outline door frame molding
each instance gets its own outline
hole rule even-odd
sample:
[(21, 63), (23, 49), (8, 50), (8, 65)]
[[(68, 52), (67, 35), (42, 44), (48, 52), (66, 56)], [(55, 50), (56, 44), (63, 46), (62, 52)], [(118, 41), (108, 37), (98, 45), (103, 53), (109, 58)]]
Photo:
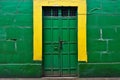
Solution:
[(86, 17), (87, 13), (86, 4), (86, 0), (56, 0), (58, 1), (54, 0), (33, 0), (33, 60), (36, 61), (42, 61), (42, 7), (45, 6), (49, 6), (53, 7), (52, 6), (56, 7), (57, 6), (62, 7), (60, 6), (65, 7), (63, 6), (68, 7), (76, 7), (78, 8), (77, 13), (78, 11), (78, 24), (77, 22), (78, 26), (78, 33), (77, 31), (78, 39), (77, 37), (78, 41), (78, 61), (83, 61), (87, 62), (87, 48), (86, 44), (87, 46), (86, 39), (87, 39), (86, 36)]

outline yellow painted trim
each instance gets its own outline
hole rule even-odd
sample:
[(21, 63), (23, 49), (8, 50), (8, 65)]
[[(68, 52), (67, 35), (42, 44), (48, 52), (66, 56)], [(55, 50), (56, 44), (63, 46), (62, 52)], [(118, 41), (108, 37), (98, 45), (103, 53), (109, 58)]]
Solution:
[(34, 5), (33, 10), (34, 13), (32, 14), (34, 15), (33, 18), (34, 19), (33, 22), (33, 27), (34, 25), (33, 32), (33, 42), (34, 40), (33, 44), (34, 48), (33, 46), (34, 53), (33, 51), (34, 55), (33, 53), (33, 60), (42, 60), (42, 12), (41, 14), (42, 10), (42, 7), (39, 6), (36, 1), (34, 1)]
[(33, 27), (34, 25), (33, 30), (34, 28), (33, 33), (34, 33), (33, 37), (34, 35), (33, 39), (34, 49), (33, 60), (42, 60), (42, 6), (74, 6), (78, 7), (78, 61), (86, 61), (87, 63), (87, 53), (86, 49), (87, 51), (86, 47), (87, 49), (86, 44), (86, 10), (87, 12), (86, 7), (86, 0), (33, 0), (34, 6), (33, 10), (34, 14), (33, 16), (34, 20), (33, 21), (34, 24)]
[(87, 40), (86, 37), (87, 39), (86, 32), (87, 32), (86, 29), (86, 14), (87, 14), (86, 10), (87, 12), (86, 7), (86, 1), (84, 1), (83, 4), (80, 4), (82, 5), (78, 7), (78, 61), (86, 61), (87, 63), (87, 51), (86, 40)]

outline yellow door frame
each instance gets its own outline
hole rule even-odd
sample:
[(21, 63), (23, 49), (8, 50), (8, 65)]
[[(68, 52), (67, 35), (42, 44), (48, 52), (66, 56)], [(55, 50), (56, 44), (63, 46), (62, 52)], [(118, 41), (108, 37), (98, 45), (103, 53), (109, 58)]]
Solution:
[(78, 61), (86, 61), (87, 63), (87, 53), (86, 38), (86, 12), (87, 14), (86, 6), (86, 0), (33, 0), (33, 20), (34, 18), (33, 23), (33, 60), (43, 61), (42, 60), (42, 7), (45, 6), (71, 6), (69, 7), (76, 6), (78, 9), (78, 34), (77, 32), (78, 36)]

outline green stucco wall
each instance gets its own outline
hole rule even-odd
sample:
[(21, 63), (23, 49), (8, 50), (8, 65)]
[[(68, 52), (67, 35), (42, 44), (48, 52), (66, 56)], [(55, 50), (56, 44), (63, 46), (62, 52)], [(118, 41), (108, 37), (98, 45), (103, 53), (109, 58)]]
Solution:
[[(42, 71), (41, 62), (39, 62), (33, 61), (33, 38), (32, 40), (33, 34), (33, 4), (32, 0), (0, 0), (0, 77), (41, 77), (42, 75)], [(120, 38), (120, 4), (119, 6), (120, 0), (87, 0), (87, 47), (88, 63), (80, 62), (79, 63), (79, 71), (80, 77), (109, 77), (107, 76), (112, 77), (120, 76), (120, 42), (119, 44)]]
[(33, 61), (33, 38), (32, 40), (33, 34), (33, 14), (33, 4), (32, 0), (0, 0), (0, 77), (40, 77), (41, 75), (41, 66), (40, 62), (37, 62)]
[(81, 77), (101, 77), (113, 77), (120, 76), (119, 73), (120, 75), (120, 4), (120, 0), (87, 0), (87, 49), (88, 59), (88, 63), (79, 63), (80, 70), (79, 72)]

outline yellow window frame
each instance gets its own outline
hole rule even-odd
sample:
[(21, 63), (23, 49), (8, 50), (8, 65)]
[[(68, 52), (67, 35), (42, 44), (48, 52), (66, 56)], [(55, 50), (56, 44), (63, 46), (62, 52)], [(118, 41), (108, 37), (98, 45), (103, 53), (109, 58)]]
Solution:
[(33, 0), (33, 60), (38, 61), (36, 60), (41, 61), (42, 61), (42, 7), (45, 6), (72, 6), (70, 7), (75, 6), (77, 6), (78, 10), (78, 34), (77, 32), (78, 36), (78, 61), (86, 61), (87, 63), (87, 48), (86, 44), (87, 46), (86, 41), (86, 12), (87, 14), (86, 5), (86, 0)]

